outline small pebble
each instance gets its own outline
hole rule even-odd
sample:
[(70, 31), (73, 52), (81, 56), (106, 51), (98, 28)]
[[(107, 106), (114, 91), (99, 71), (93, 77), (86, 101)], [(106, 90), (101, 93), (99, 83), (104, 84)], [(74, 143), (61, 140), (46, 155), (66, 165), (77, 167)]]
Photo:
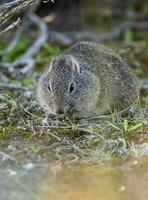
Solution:
[(30, 100), (32, 98), (33, 94), (33, 92), (31, 91), (25, 91), (24, 93), (24, 97), (28, 100)]
[(125, 191), (125, 186), (121, 186), (118, 191), (121, 192)]
[(12, 170), (9, 170), (9, 175), (12, 176), (16, 176), (17, 174), (17, 172)]
[(34, 168), (34, 164), (33, 163), (30, 163), (26, 164), (23, 168), (27, 170), (32, 170)]
[(136, 159), (134, 162), (133, 160), (133, 165), (137, 165), (138, 163), (138, 161)]

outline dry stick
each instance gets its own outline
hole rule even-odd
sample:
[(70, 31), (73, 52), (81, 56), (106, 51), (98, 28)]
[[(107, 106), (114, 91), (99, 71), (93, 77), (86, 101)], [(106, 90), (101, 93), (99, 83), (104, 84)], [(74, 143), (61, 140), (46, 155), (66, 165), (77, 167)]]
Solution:
[(19, 17), (18, 19), (7, 27), (1, 32), (0, 31), (0, 36), (4, 33), (9, 31), (13, 29), (17, 26), (20, 25), (21, 21)]
[(119, 25), (112, 29), (114, 30), (110, 31), (112, 32), (108, 34), (104, 33), (106, 34), (101, 34), (99, 35), (95, 33), (87, 31), (81, 32), (72, 32), (71, 35), (75, 40), (90, 39), (90, 40), (101, 41), (111, 40), (119, 38), (125, 30), (130, 28), (131, 29), (138, 29), (143, 30), (141, 29), (145, 30), (148, 29), (148, 22), (146, 21), (144, 22), (124, 22), (123, 24)]
[(20, 12), (21, 11), (25, 10), (28, 7), (34, 4), (39, 2), (39, 0), (14, 0), (14, 1), (7, 3), (2, 4), (0, 7), (1, 12), (0, 13), (0, 25), (5, 23), (9, 19), (13, 16)]
[(144, 11), (145, 12), (141, 12), (129, 11), (127, 14), (128, 19), (131, 20), (138, 21), (147, 20), (148, 18), (148, 12)]
[(42, 46), (46, 41), (48, 36), (47, 26), (45, 22), (40, 18), (31, 12), (28, 12), (28, 17), (32, 22), (33, 23), (37, 25), (39, 29), (38, 35), (36, 39), (28, 50), (15, 61), (16, 62), (10, 63), (0, 63), (0, 67), (1, 66), (4, 68), (6, 68), (11, 72), (15, 71), (15, 68), (20, 65), (20, 66), (25, 65), (20, 71), (22, 74), (26, 74), (30, 72), (34, 66), (34, 61), (33, 56), (38, 53), (38, 52)]
[(20, 27), (17, 31), (14, 38), (13, 38), (8, 47), (7, 47), (3, 50), (0, 51), (0, 55), (3, 55), (12, 51), (20, 40), (21, 38), (25, 33), (31, 25), (31, 21), (28, 20), (26, 16), (25, 16), (23, 21)]
[[(34, 65), (34, 61), (33, 56), (38, 53), (43, 44), (47, 41), (48, 36), (47, 32), (48, 34), (47, 26), (45, 22), (40, 18), (31, 12), (29, 12), (29, 17), (32, 22), (38, 26), (39, 30), (37, 38), (28, 50), (22, 55), (18, 61), (17, 60), (15, 65), (17, 65), (21, 63), (25, 63), (27, 64), (21, 71), (24, 75), (25, 74), (31, 71)], [(28, 61), (27, 60), (28, 58)], [(28, 64), (27, 63), (28, 62)]]
[(61, 33), (54, 31), (49, 31), (49, 36), (48, 36), (50, 41), (54, 43), (56, 43), (62, 46), (65, 45), (70, 45), (77, 41), (85, 40), (89, 40), (98, 42), (99, 41), (103, 42), (104, 41), (113, 40), (119, 38), (126, 29), (132, 29), (143, 30), (147, 30), (148, 28), (148, 22), (146, 21), (141, 22), (137, 22), (127, 21), (122, 24), (117, 26), (112, 29), (111, 33), (108, 33), (100, 34), (88, 31), (78, 31), (68, 32), (64, 34), (65, 33)]
[(27, 91), (28, 89), (28, 88), (21, 86), (19, 86), (7, 83), (1, 83), (0, 81), (0, 86), (1, 88), (5, 88), (15, 90), (20, 90)]
[(74, 41), (72, 37), (65, 33), (61, 33), (57, 31), (54, 31), (50, 30), (49, 29), (48, 34), (49, 32), (48, 39), (51, 43), (54, 43), (61, 46), (70, 46)]

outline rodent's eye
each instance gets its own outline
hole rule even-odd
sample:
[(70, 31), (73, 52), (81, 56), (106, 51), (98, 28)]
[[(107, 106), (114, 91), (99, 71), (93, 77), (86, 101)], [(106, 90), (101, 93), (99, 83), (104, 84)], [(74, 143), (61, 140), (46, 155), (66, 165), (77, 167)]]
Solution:
[(69, 93), (72, 93), (74, 91), (75, 87), (74, 83), (71, 83), (69, 87)]
[(51, 87), (49, 83), (48, 86), (48, 91), (51, 92), (52, 92), (51, 89)]

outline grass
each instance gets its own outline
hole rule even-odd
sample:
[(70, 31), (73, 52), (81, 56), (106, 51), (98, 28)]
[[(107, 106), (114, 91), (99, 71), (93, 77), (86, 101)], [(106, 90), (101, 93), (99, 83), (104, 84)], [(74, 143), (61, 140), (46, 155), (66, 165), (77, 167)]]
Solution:
[[(147, 102), (146, 93), (141, 95), (142, 103), (142, 107), (139, 103), (140, 111), (133, 118), (127, 117), (121, 117), (117, 114), (113, 114), (109, 116), (99, 116), (95, 118), (84, 119), (84, 121), (74, 122), (67, 118), (65, 119), (56, 119), (58, 120), (51, 119), (49, 125), (44, 124), (44, 114), (37, 101), (35, 91), (38, 78), (39, 78), (40, 72), (37, 68), (41, 68), (48, 62), (50, 57), (59, 53), (60, 49), (59, 48), (50, 46), (45, 44), (43, 48), (36, 58), (35, 57), (37, 67), (33, 73), (25, 77), (16, 75), (9, 75), (8, 78), (11, 84), (25, 88), (25, 91), (7, 88), (0, 88), (0, 140), (2, 144), (2, 152), (7, 153), (7, 149), (4, 143), (8, 144), (13, 143), (17, 150), (9, 153), (15, 161), (17, 163), (25, 162), (27, 153), (28, 156), (28, 161), (32, 159), (31, 155), (35, 155), (34, 159), (36, 160), (36, 156), (43, 156), (42, 153), (46, 150), (46, 154), (48, 154), (55, 159), (59, 160), (63, 160), (70, 163), (82, 159), (83, 161), (88, 163), (106, 161), (132, 155), (140, 155), (140, 153), (135, 153), (137, 148), (138, 150), (142, 144), (147, 144), (148, 138), (147, 134), (148, 130)], [(17, 48), (17, 54), (24, 48), (24, 45), (20, 44)], [(24, 143), (25, 150), (20, 151), (22, 143), (18, 144), (18, 141), (23, 141)], [(9, 54), (7, 60), (10, 60), (11, 56)], [(147, 150), (145, 150), (143, 154), (147, 154)], [(127, 35), (127, 40), (129, 40), (129, 35)], [(28, 143), (32, 146), (28, 148)], [(21, 154), (21, 158), (17, 155)], [(53, 152), (52, 156), (51, 156), (51, 152)]]
[[(32, 200), (38, 199), (39, 189), (46, 178), (51, 180), (50, 184), (45, 185), (48, 189), (52, 188), (52, 179), (58, 174), (57, 166), (61, 166), (60, 170), (64, 170), (64, 166), (71, 166), (80, 165), (82, 172), (89, 166), (93, 166), (97, 173), (100, 169), (100, 166), (106, 173), (109, 166), (112, 169), (117, 173), (121, 170), (127, 168), (128, 161), (135, 163), (144, 162), (143, 159), (148, 156), (148, 118), (147, 95), (147, 91), (141, 95), (142, 105), (139, 104), (139, 111), (133, 118), (127, 117), (121, 117), (117, 113), (109, 116), (100, 116), (93, 118), (86, 119), (75, 122), (67, 118), (65, 119), (49, 119), (49, 125), (45, 124), (45, 115), (38, 104), (35, 91), (38, 78), (40, 74), (40, 69), (27, 76), (14, 77), (8, 76), (9, 82), (15, 86), (23, 87), (23, 90), (19, 89), (18, 90), (5, 87), (1, 87), (0, 92), (0, 160), (1, 194), (5, 194), (5, 186), (9, 185), (10, 190), (15, 191), (16, 195), (15, 199), (22, 199), (24, 194), (25, 195)], [(53, 172), (48, 178), (47, 173), (48, 169), (53, 170)], [(42, 67), (43, 63), (37, 61), (37, 66)], [(34, 166), (32, 170), (26, 166)], [(59, 180), (57, 180), (54, 185), (58, 185)], [(112, 170), (108, 173), (112, 176)], [(98, 180), (97, 175), (95, 180)], [(3, 180), (8, 179), (6, 182)]]
[[(137, 163), (144, 158), (148, 156), (148, 94), (147, 90), (142, 91), (140, 98), (141, 104), (139, 102), (139, 110), (133, 118), (129, 117), (121, 117), (117, 114), (113, 114), (109, 116), (100, 116), (75, 122), (69, 119), (50, 119), (49, 125), (45, 124), (45, 115), (41, 109), (37, 101), (35, 92), (38, 79), (41, 73), (49, 63), (52, 57), (58, 54), (62, 51), (59, 47), (45, 44), (38, 55), (34, 58), (36, 63), (35, 70), (29, 75), (25, 77), (17, 73), (12, 74), (6, 71), (4, 74), (9, 84), (20, 88), (18, 89), (0, 86), (0, 171), (1, 197), (12, 190), (12, 195), (16, 195), (13, 199), (24, 199), (23, 194), (27, 194), (27, 198), (31, 199), (38, 199), (38, 193), (44, 181), (49, 178), (50, 182), (47, 186), (49, 191), (55, 183), (58, 187), (58, 183), (65, 175), (58, 177), (57, 166), (68, 166), (74, 164), (82, 164), (80, 172), (80, 178), (85, 170), (90, 174), (90, 184), (92, 179), (92, 171), (88, 171), (86, 167), (93, 166), (96, 171), (100, 173), (99, 166), (105, 173), (108, 167), (113, 167), (104, 180), (106, 181), (107, 177), (111, 175), (113, 180), (112, 172), (118, 173), (122, 170), (126, 169), (122, 178), (122, 183), (124, 184), (124, 179), (128, 180), (127, 174), (132, 179), (132, 183), (135, 187), (135, 181), (140, 180), (142, 189), (144, 186), (142, 178), (138, 179), (131, 176), (134, 170), (133, 163)], [(147, 42), (147, 33), (144, 31), (135, 31), (128, 29), (124, 31), (122, 38), (117, 41), (105, 43), (109, 46), (117, 48), (117, 52), (121, 49), (121, 55), (127, 59), (129, 63), (134, 69), (140, 79), (147, 78), (147, 51), (148, 47)], [(11, 62), (18, 58), (26, 49), (29, 46), (30, 42), (27, 37), (22, 39), (13, 51), (3, 55), (2, 50), (7, 45), (0, 43), (0, 59), (4, 62)], [(117, 22), (111, 22), (110, 25), (107, 23), (103, 32)], [(100, 178), (102, 184), (102, 175), (99, 177), (95, 175), (97, 182)], [(53, 170), (49, 177), (47, 173), (48, 169)], [(72, 180), (64, 181), (70, 186)], [(72, 169), (67, 168), (68, 173), (72, 174)], [(57, 183), (51, 181), (57, 177)], [(139, 175), (144, 174), (141, 168)], [(79, 175), (76, 169), (75, 178)], [(91, 24), (96, 23), (90, 19)], [(77, 183), (79, 188), (79, 185), (81, 189), (81, 183)], [(127, 161), (131, 161), (131, 166)], [(72, 191), (74, 191), (73, 184), (72, 185)], [(84, 181), (87, 180), (84, 175)], [(128, 184), (126, 188), (129, 191)], [(60, 199), (61, 197), (61, 189), (60, 191)], [(126, 53), (124, 56), (124, 50)], [(105, 186), (105, 192), (107, 187)]]
[[(79, 158), (88, 159), (88, 155), (90, 156), (89, 161), (90, 162), (91, 158), (94, 163), (94, 160), (99, 161), (102, 159), (112, 159), (115, 155), (115, 157), (119, 157), (127, 154), (129, 157), (129, 152), (133, 153), (133, 149), (134, 145), (140, 145), (148, 140), (148, 119), (145, 113), (147, 108), (141, 108), (139, 113), (134, 118), (126, 117), (122, 118), (117, 115), (105, 117), (103, 116), (98, 117), (98, 119), (86, 119), (78, 122), (74, 122), (67, 118), (63, 120), (57, 120), (55, 121), (51, 119), (51, 124), (47, 125), (43, 125), (42, 123), (44, 116), (43, 112), (39, 108), (39, 106), (34, 93), (29, 100), (26, 94), (19, 91), (16, 92), (16, 96), (17, 97), (13, 98), (14, 93), (9, 91), (9, 95), (5, 93), (1, 96), (1, 102), (0, 106), (1, 110), (0, 116), (1, 120), (0, 131), (0, 137), (1, 141), (11, 141), (22, 140), (29, 141), (33, 143), (38, 140), (43, 142), (41, 143), (49, 143), (51, 151), (52, 145), (54, 146), (53, 152), (56, 152), (57, 157), (59, 158), (68, 155), (72, 153), (75, 157)], [(31, 151), (40, 152), (39, 145), (33, 147)], [(29, 153), (32, 154), (33, 152)]]

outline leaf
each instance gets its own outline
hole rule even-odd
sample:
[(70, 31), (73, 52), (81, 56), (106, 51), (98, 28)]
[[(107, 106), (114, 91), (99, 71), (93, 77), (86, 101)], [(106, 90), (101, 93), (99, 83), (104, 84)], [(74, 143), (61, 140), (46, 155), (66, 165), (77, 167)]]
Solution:
[(20, 82), (17, 80), (11, 80), (11, 83), (14, 85), (20, 85)]
[(128, 131), (129, 124), (128, 126), (128, 120), (126, 118), (123, 123), (124, 129), (126, 131)]
[(49, 55), (56, 55), (60, 53), (60, 49), (58, 47), (52, 46), (50, 44), (50, 47), (48, 43), (45, 43), (43, 46), (43, 50)]
[(142, 123), (139, 123), (135, 125), (129, 127), (128, 131), (132, 131), (141, 127), (142, 125)]
[(25, 86), (27, 87), (33, 85), (33, 81), (32, 78), (27, 78), (23, 80), (24, 87)]
[(120, 128), (108, 121), (107, 123), (111, 125), (113, 128), (122, 132), (122, 130)]
[(131, 29), (126, 29), (124, 33), (124, 39), (126, 42), (130, 42), (133, 41), (133, 33)]
[(25, 52), (25, 51), (29, 45), (29, 41), (28, 38), (25, 37), (23, 38), (19, 41), (15, 47), (16, 48), (11, 49), (13, 50), (7, 53), (2, 55), (2, 61), (5, 62), (12, 62)]

